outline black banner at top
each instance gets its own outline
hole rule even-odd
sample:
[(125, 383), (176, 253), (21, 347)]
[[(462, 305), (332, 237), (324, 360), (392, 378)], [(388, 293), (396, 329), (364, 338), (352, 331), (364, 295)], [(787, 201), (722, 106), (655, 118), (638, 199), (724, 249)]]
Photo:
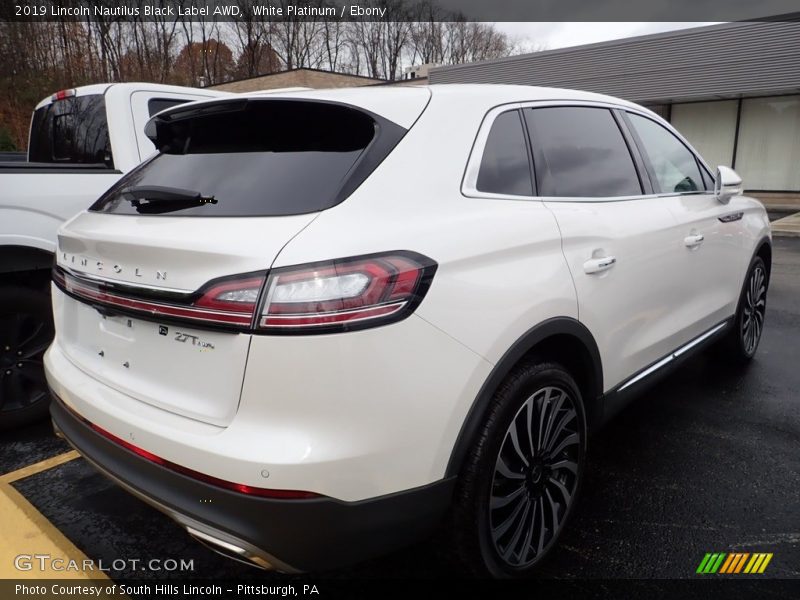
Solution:
[(800, 16), (800, 2), (795, 0), (475, 0), (50, 0), (3, 0), (0, 10), (0, 21), (49, 22), (71, 20), (109, 22), (136, 21), (276, 21), (355, 21), (360, 20), (393, 22), (414, 21), (537, 22), (694, 22), (760, 20), (797, 20)]

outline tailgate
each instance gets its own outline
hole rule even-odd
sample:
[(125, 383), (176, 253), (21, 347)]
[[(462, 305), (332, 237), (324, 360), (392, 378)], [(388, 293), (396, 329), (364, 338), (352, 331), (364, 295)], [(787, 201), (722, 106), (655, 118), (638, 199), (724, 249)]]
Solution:
[[(229, 424), (237, 410), (251, 335), (153, 317), (143, 318), (54, 289), (54, 306), (58, 344), (71, 361), (92, 377), (143, 402), (188, 417), (221, 426)], [(178, 217), (147, 218), (83, 213), (60, 231), (57, 265), (70, 274), (71, 281), (125, 289), (124, 297), (158, 294), (171, 298), (194, 293), (209, 281), (244, 272), (266, 271), (281, 248), (312, 219), (313, 215), (238, 220), (234, 228), (230, 219), (189, 219)]]
[(56, 310), (57, 343), (74, 363), (93, 377), (143, 402), (215, 425), (227, 425), (236, 413), (247, 360), (251, 328), (255, 326), (258, 303), (263, 296), (266, 273), (283, 247), (321, 212), (343, 202), (377, 167), (407, 132), (403, 126), (352, 104), (297, 98), (236, 98), (183, 106), (158, 114), (147, 127), (160, 152), (125, 176), (89, 209), (61, 228), (54, 279), (58, 287)]

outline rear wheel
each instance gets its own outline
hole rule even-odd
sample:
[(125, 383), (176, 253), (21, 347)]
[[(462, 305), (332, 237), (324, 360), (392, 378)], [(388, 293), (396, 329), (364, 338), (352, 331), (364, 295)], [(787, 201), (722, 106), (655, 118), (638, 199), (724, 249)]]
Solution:
[(53, 339), (54, 331), (49, 294), (45, 292), (15, 285), (0, 286), (0, 430), (15, 428), (42, 418), (47, 414), (50, 399), (43, 366), (43, 354)]
[(550, 363), (530, 363), (517, 368), (496, 393), (489, 410), (485, 425), (468, 458), (457, 488), (450, 533), (460, 560), (475, 574), (502, 577), (525, 576), (538, 566), (556, 544), (571, 513), (582, 480), (586, 443), (586, 421), (580, 391), (569, 373), (561, 365)]

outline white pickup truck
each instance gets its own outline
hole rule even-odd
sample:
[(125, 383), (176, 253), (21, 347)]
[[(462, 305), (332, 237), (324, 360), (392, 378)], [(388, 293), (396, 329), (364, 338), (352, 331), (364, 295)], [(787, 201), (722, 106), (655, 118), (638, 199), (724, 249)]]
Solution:
[(154, 114), (177, 104), (227, 95), (217, 91), (144, 83), (123, 83), (92, 85), (58, 92), (36, 105), (31, 122), (27, 161), (0, 162), (0, 429), (8, 429), (31, 421), (46, 413), (49, 396), (42, 368), (42, 354), (52, 339), (53, 332), (49, 290), (50, 270), (56, 245), (56, 231), (63, 222), (89, 206), (125, 173), (132, 169), (155, 151), (154, 145), (144, 134), (144, 125)]

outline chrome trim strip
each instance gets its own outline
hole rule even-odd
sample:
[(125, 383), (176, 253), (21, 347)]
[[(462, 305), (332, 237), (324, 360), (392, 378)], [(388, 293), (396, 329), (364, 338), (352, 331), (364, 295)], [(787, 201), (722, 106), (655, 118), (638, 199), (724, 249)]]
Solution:
[(630, 379), (617, 389), (620, 392), (657, 371), (677, 358), (685, 353), (689, 350), (710, 337), (722, 329), (727, 325), (727, 321), (719, 324), (693, 340), (674, 351), (667, 356)]
[(679, 193), (673, 192), (645, 194), (626, 196), (596, 197), (575, 197), (527, 196), (496, 194), (477, 190), (477, 179), (486, 143), (492, 126), (496, 118), (504, 112), (528, 108), (565, 107), (573, 106), (605, 108), (611, 110), (620, 110), (640, 115), (664, 126), (684, 144), (706, 169), (709, 173), (713, 173), (706, 162), (684, 137), (669, 123), (659, 116), (643, 107), (623, 102), (618, 103), (599, 100), (573, 100), (549, 99), (533, 101), (519, 101), (497, 106), (487, 112), (481, 123), (470, 154), (461, 187), (461, 194), (470, 198), (544, 202), (591, 203), (618, 202), (677, 196), (691, 196), (707, 194), (714, 194), (714, 190), (701, 190)]
[(82, 279), (98, 283), (104, 283), (122, 287), (130, 288), (135, 290), (140, 289), (186, 295), (194, 293), (195, 290), (189, 290), (178, 288), (173, 288), (130, 282), (122, 280), (117, 280), (74, 270), (68, 267), (61, 265), (57, 266), (77, 279)]
[[(407, 305), (407, 301), (396, 301), (363, 308), (351, 309), (328, 313), (276, 314), (266, 314), (262, 313), (259, 320), (259, 326), (265, 328), (312, 328), (329, 325), (350, 324), (393, 315), (403, 308)], [(382, 314), (343, 321), (328, 323), (296, 324), (290, 324), (288, 325), (272, 323), (267, 325), (267, 319), (275, 319), (287, 321), (295, 318), (307, 316), (335, 316), (366, 311), (371, 309), (384, 307), (395, 307), (394, 311)]]
[(673, 356), (677, 357), (683, 354), (689, 350), (725, 327), (726, 323), (721, 323), (704, 334), (687, 344), (682, 347), (678, 350), (674, 352)]
[(619, 388), (619, 392), (641, 380), (647, 377), (667, 364), (674, 360), (674, 354), (670, 354), (670, 355), (641, 372)]

